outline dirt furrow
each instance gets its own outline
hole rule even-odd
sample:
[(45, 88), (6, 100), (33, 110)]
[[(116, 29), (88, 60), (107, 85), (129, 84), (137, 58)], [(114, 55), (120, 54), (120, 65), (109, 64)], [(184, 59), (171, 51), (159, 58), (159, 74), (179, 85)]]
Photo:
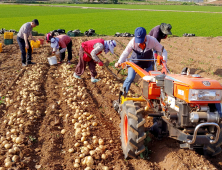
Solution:
[(44, 91), (46, 100), (44, 102), (45, 109), (44, 112), (45, 115), (43, 120), (42, 123), (41, 127), (39, 127), (38, 142), (38, 147), (36, 150), (38, 151), (41, 158), (39, 161), (39, 165), (44, 165), (44, 168), (49, 169), (64, 169), (63, 164), (63, 154), (62, 152), (63, 138), (60, 132), (63, 126), (62, 121), (63, 121), (61, 117), (59, 115), (61, 110), (58, 104), (58, 102), (60, 98), (60, 92), (59, 88), (61, 85), (59, 77), (60, 75), (57, 71), (58, 66), (50, 66), (52, 67), (48, 67), (48, 71), (46, 75), (47, 77), (44, 84)]
[[(0, 167), (6, 166), (5, 161), (14, 168), (31, 169), (39, 168), (44, 169), (83, 169), (88, 166), (90, 166), (94, 169), (98, 168), (121, 169), (198, 169), (221, 169), (221, 154), (213, 158), (207, 158), (193, 151), (179, 148), (180, 143), (173, 139), (165, 138), (159, 141), (150, 134), (151, 140), (147, 145), (149, 150), (149, 160), (144, 160), (139, 157), (136, 159), (125, 160), (123, 156), (120, 141), (120, 130), (119, 126), (120, 120), (119, 116), (112, 107), (112, 101), (118, 98), (119, 87), (123, 84), (118, 81), (103, 68), (97, 66), (99, 82), (95, 84), (91, 83), (89, 69), (87, 68), (80, 81), (73, 78), (73, 73), (79, 58), (78, 53), (81, 42), (98, 37), (73, 37), (73, 57), (71, 65), (64, 64), (57, 66), (49, 66), (47, 58), (51, 56), (51, 48), (49, 44), (45, 44), (38, 49), (33, 49), (33, 61), (39, 63), (25, 68), (22, 72), (20, 53), (17, 43), (14, 36), (14, 44), (7, 46), (3, 45), (3, 53), (0, 53), (0, 68), (1, 72), (0, 79), (0, 96), (8, 99), (0, 99), (4, 103), (0, 105)], [(184, 66), (189, 66), (191, 69), (191, 73), (196, 73), (206, 77), (212, 78), (222, 82), (222, 73), (220, 67), (220, 45), (221, 38), (207, 38), (199, 37), (179, 38), (169, 38), (161, 42), (167, 50), (169, 55), (168, 62), (169, 68), (179, 74)], [(115, 55), (111, 55), (110, 53), (99, 55), (104, 62), (108, 61), (110, 64), (109, 68), (117, 72), (112, 66), (122, 53), (131, 38), (117, 37), (111, 37), (107, 36), (97, 38), (114, 39), (117, 41), (117, 48), (115, 48)], [(133, 82), (129, 95), (138, 97), (142, 90), (138, 87), (140, 80), (139, 78)], [(94, 164), (91, 166), (86, 164), (86, 158), (93, 157)], [(147, 121), (145, 125), (149, 128), (152, 124), (152, 119), (144, 115)], [(16, 143), (16, 138), (21, 139), (22, 143)], [(104, 141), (98, 145), (99, 140)], [(120, 76), (125, 77), (121, 72)]]

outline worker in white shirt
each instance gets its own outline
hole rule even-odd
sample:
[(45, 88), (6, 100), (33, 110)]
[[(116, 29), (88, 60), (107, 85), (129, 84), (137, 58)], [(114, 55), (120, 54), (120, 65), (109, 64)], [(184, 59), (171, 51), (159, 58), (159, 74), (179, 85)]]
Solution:
[[(162, 54), (164, 48), (154, 37), (147, 35), (145, 28), (141, 27), (139, 27), (135, 29), (135, 34), (134, 32), (135, 37), (131, 39), (127, 46), (121, 55), (117, 63), (115, 63), (115, 66), (116, 68), (121, 66), (121, 63), (125, 62), (131, 52), (132, 52), (131, 58), (130, 59), (135, 59), (133, 60), (131, 60), (131, 61), (147, 71), (147, 72), (152, 70), (153, 68), (153, 61), (139, 61), (135, 60), (136, 59), (153, 59), (153, 54), (152, 49), (157, 51), (160, 54)], [(134, 79), (136, 75), (136, 73), (132, 67), (129, 67), (128, 70), (128, 75), (126, 79), (123, 84), (123, 87), (121, 88), (126, 89), (125, 90), (126, 95), (128, 91), (130, 87), (130, 86)]]

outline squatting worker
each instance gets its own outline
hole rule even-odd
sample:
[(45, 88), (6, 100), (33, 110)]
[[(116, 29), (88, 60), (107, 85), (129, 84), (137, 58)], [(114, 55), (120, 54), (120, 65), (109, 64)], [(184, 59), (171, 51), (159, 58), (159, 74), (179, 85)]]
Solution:
[[(37, 26), (39, 25), (39, 23), (37, 19), (35, 19), (31, 22), (28, 22), (22, 25), (22, 27), (20, 29), (18, 34), (17, 35), (17, 41), (19, 45), (21, 51), (22, 65), (22, 66), (26, 66), (28, 64), (36, 64), (33, 62), (31, 62), (32, 58), (32, 49), (29, 41), (28, 40), (29, 36), (34, 42), (35, 40), (32, 36), (32, 29)], [(26, 50), (24, 49), (27, 49), (27, 61), (26, 58)]]
[[(125, 62), (131, 52), (132, 52), (131, 58), (129, 59), (153, 59), (153, 54), (152, 49), (157, 51), (161, 54), (164, 48), (163, 47), (154, 37), (147, 35), (146, 36), (146, 32), (145, 28), (141, 27), (139, 27), (135, 29), (135, 34), (134, 32), (135, 37), (131, 39), (127, 46), (121, 55), (117, 63), (115, 63), (115, 67), (119, 67), (121, 64), (121, 63)], [(128, 75), (123, 84), (123, 86), (122, 88), (126, 90), (125, 92), (127, 93), (130, 87), (130, 86), (134, 79), (136, 75), (136, 73), (132, 67), (129, 67), (128, 70)], [(153, 61), (141, 61), (131, 60), (131, 61), (147, 71), (151, 71), (153, 67)]]
[[(166, 39), (168, 35), (172, 35), (171, 31), (172, 27), (170, 24), (162, 23), (160, 24), (162, 25), (159, 25), (153, 28), (149, 33), (149, 35), (155, 37), (160, 44), (161, 40), (162, 39)], [(164, 48), (164, 52), (162, 56), (163, 56), (163, 61), (164, 59), (167, 63), (167, 52)], [(153, 52), (156, 59), (157, 56), (157, 52), (155, 50)]]
[(96, 39), (88, 41), (82, 43), (80, 47), (79, 54), (79, 62), (75, 70), (74, 77), (80, 79), (82, 78), (80, 77), (84, 72), (86, 67), (86, 63), (88, 63), (89, 68), (91, 72), (91, 82), (95, 83), (99, 81), (101, 79), (97, 79), (95, 78), (97, 74), (96, 69), (96, 65), (98, 62), (99, 66), (103, 66), (103, 64), (99, 59), (97, 56), (99, 54), (104, 50), (105, 54), (109, 52), (110, 51), (113, 55), (114, 51), (114, 47), (116, 47), (116, 41), (114, 40), (109, 40), (105, 41), (104, 39)]
[[(67, 48), (68, 54), (68, 64), (71, 64), (72, 54), (72, 41), (70, 37), (66, 35), (60, 35), (54, 38), (51, 38), (51, 46), (53, 49), (53, 53), (52, 51), (53, 55), (55, 52), (57, 55), (60, 54), (60, 62), (59, 60), (58, 64), (61, 64), (63, 61), (65, 57), (65, 52)], [(56, 50), (60, 49), (59, 50), (59, 51)]]

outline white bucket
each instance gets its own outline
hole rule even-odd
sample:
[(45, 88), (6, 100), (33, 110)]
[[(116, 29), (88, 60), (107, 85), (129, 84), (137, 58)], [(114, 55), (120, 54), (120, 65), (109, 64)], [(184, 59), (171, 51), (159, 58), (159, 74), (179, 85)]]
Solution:
[(57, 64), (57, 60), (56, 56), (52, 56), (54, 57), (48, 57), (49, 64), (52, 65)]

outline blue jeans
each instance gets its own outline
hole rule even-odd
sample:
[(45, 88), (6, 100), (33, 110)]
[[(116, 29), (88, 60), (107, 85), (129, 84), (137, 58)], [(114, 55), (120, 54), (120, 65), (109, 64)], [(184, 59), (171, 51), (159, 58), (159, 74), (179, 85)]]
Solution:
[[(123, 84), (123, 88), (126, 88), (126, 92), (127, 94), (129, 89), (131, 85), (131, 84), (133, 81), (136, 75), (136, 74), (135, 70), (131, 67), (129, 67), (128, 70), (128, 75)], [(153, 70), (153, 65), (152, 65), (144, 70), (148, 71), (146, 72)]]
[[(22, 64), (23, 62), (25, 65), (26, 61), (26, 55), (25, 44), (25, 40), (17, 36), (17, 41), (21, 51)], [(31, 58), (32, 49), (30, 44), (28, 40), (29, 49), (27, 51), (27, 60), (30, 61), (31, 61), (32, 57)]]

